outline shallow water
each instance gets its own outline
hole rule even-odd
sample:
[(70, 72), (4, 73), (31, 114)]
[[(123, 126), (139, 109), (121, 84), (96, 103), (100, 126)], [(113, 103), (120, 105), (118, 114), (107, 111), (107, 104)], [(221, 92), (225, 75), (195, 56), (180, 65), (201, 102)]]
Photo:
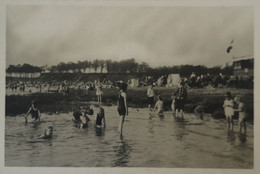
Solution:
[[(235, 121), (234, 134), (228, 135), (226, 131), (226, 124), (225, 120), (215, 120), (209, 116), (205, 116), (203, 121), (193, 114), (185, 114), (185, 122), (179, 122), (174, 120), (170, 112), (166, 112), (163, 121), (153, 114), (150, 119), (146, 109), (129, 109), (130, 115), (126, 117), (122, 138), (117, 134), (118, 118), (115, 107), (104, 107), (106, 115), (107, 129), (100, 131), (96, 130), (93, 125), (94, 121), (94, 116), (90, 117), (91, 121), (88, 128), (84, 129), (73, 127), (72, 118), (72, 114), (46, 115), (42, 113), (42, 118), (43, 122), (37, 127), (32, 127), (28, 124), (24, 125), (24, 119), (22, 116), (10, 117), (6, 116), (5, 135), (5, 166), (39, 166), (48, 167), (52, 166), (57, 167), (63, 166), (78, 167), (142, 167), (205, 168), (253, 168), (253, 126), (248, 123), (247, 130), (247, 136), (243, 137), (238, 135), (238, 126)], [(43, 133), (44, 129), (50, 125), (54, 126), (54, 134), (52, 140), (45, 140), (38, 142), (31, 141), (36, 137)]]

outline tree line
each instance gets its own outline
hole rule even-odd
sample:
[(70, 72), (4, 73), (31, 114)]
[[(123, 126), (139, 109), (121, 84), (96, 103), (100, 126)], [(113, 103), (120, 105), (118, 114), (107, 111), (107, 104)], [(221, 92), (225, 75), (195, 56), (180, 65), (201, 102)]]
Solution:
[[(96, 59), (92, 61), (86, 60), (85, 61), (71, 62), (66, 63), (62, 62), (56, 65), (51, 66), (49, 69), (51, 73), (86, 73), (93, 69), (95, 74), (99, 68), (101, 73), (103, 73), (105, 68), (107, 73), (144, 73), (152, 75), (156, 74), (157, 75), (173, 74), (177, 73), (184, 77), (188, 77), (193, 71), (197, 75), (205, 74), (209, 73), (210, 74), (217, 74), (222, 73), (230, 76), (233, 72), (233, 67), (228, 67), (222, 68), (219, 66), (209, 68), (205, 66), (201, 65), (185, 65), (163, 66), (154, 68), (150, 67), (148, 63), (144, 62), (140, 63), (136, 62), (134, 58), (128, 59), (119, 61), (105, 60), (100, 60)], [(41, 72), (43, 69), (40, 67), (34, 66), (27, 64), (21, 65), (11, 65), (7, 68), (6, 72)]]
[(31, 73), (42, 72), (42, 68), (28, 64), (19, 65), (21, 64), (17, 65), (10, 65), (6, 70), (6, 72), (11, 73)]
[(77, 63), (73, 62), (69, 62), (67, 63), (61, 62), (57, 65), (51, 67), (50, 71), (53, 72), (65, 73), (72, 72), (84, 72), (84, 73), (91, 70), (92, 68), (96, 73), (98, 68), (102, 74), (105, 68), (108, 74), (109, 73), (130, 73), (141, 72), (145, 72), (150, 68), (148, 64), (144, 62), (140, 64), (135, 61), (135, 59), (131, 58), (133, 59), (120, 60), (122, 61), (102, 60), (96, 59), (92, 61), (87, 60), (83, 61), (78, 61)]

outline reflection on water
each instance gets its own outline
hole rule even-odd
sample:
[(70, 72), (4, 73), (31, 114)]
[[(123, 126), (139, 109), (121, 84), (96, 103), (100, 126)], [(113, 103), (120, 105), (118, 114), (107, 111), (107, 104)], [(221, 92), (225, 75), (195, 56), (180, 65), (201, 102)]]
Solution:
[(162, 122), (164, 119), (164, 115), (160, 115), (159, 117)]
[(231, 143), (232, 144), (234, 144), (236, 137), (234, 132), (228, 132), (227, 135), (227, 141)]
[(104, 136), (105, 134), (105, 128), (96, 128), (95, 126), (95, 132), (96, 136)]
[(247, 139), (246, 140), (246, 135), (244, 134), (240, 134), (239, 137), (240, 142), (242, 143), (246, 143)]
[[(234, 132), (226, 133), (226, 120), (215, 120), (208, 116), (201, 120), (193, 114), (185, 114), (185, 120), (176, 120), (170, 112), (165, 112), (164, 119), (153, 113), (149, 115), (146, 109), (133, 109), (129, 108), (129, 116), (127, 116), (124, 124), (123, 135), (121, 138), (117, 133), (117, 129), (119, 120), (117, 114), (116, 107), (104, 107), (106, 114), (106, 120), (107, 124), (105, 129), (96, 129), (94, 126), (94, 115), (91, 119), (87, 128), (81, 129), (74, 127), (72, 120), (72, 113), (55, 115), (48, 115), (42, 114), (42, 118), (43, 122), (38, 126), (32, 127), (28, 124), (24, 124), (24, 117), (20, 116), (12, 117), (6, 117), (5, 134), (5, 166), (18, 166), (67, 167), (148, 167), (209, 168), (253, 168), (253, 126), (248, 124), (248, 128), (247, 135), (239, 135), (237, 122), (235, 122)], [(36, 140), (50, 124), (54, 127), (54, 133), (52, 139), (48, 140)]]
[(119, 146), (115, 146), (114, 149), (115, 147), (114, 153), (115, 151), (116, 158), (115, 162), (113, 166), (114, 167), (122, 167), (127, 166), (127, 164), (129, 161), (131, 149), (132, 148), (128, 145), (127, 140), (125, 140), (123, 136), (120, 136), (120, 139)]

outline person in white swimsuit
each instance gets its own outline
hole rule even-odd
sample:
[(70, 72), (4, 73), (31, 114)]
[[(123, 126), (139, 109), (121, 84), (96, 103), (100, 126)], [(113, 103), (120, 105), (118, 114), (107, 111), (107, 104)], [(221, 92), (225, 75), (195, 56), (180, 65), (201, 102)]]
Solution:
[(225, 96), (226, 98), (223, 105), (225, 115), (227, 120), (228, 126), (228, 131), (233, 131), (233, 125), (234, 127), (233, 119), (234, 111), (233, 106), (234, 108), (234, 103), (232, 99), (231, 94), (230, 92), (227, 92)]
[(156, 103), (154, 108), (154, 112), (156, 112), (159, 117), (162, 118), (164, 116), (163, 107), (163, 101), (161, 96), (159, 94), (158, 99), (158, 101)]

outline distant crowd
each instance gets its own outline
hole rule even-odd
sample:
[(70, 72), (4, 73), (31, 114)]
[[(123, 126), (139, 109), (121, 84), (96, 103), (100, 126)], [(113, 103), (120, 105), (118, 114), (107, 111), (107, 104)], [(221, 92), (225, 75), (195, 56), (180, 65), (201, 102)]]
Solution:
[(94, 82), (69, 82), (65, 81), (48, 83), (49, 82), (33, 81), (29, 81), (31, 80), (25, 81), (18, 81), (16, 80), (12, 81), (8, 81), (5, 89), (12, 93), (31, 93), (40, 92), (44, 93), (55, 92), (67, 94), (69, 93), (70, 89), (76, 89), (74, 90), (80, 89), (85, 90), (88, 94), (90, 90), (95, 90), (97, 87), (102, 86), (102, 88), (110, 88), (113, 86), (112, 83), (106, 83), (108, 82), (101, 83), (96, 81)]
[(236, 76), (230, 75), (232, 76), (224, 75), (221, 73), (220, 73), (217, 75), (213, 76), (209, 74), (203, 75), (198, 75), (198, 76), (194, 73), (193, 72), (187, 81), (190, 88), (191, 87), (201, 88), (210, 87), (227, 87), (246, 88), (252, 88), (253, 86), (253, 79), (254, 78), (250, 77), (246, 79), (240, 79)]
[[(105, 80), (101, 81), (87, 82), (83, 82), (79, 79), (75, 81), (60, 81), (58, 80), (50, 82), (45, 82), (38, 80), (29, 80), (31, 79), (23, 80), (14, 79), (16, 80), (8, 79), (6, 83), (6, 89), (11, 93), (23, 93), (46, 92), (50, 92), (69, 93), (69, 89), (80, 89), (84, 90), (88, 93), (89, 91), (94, 90), (98, 87), (103, 88), (110, 88), (117, 87), (118, 80), (114, 82)], [(212, 75), (208, 74), (202, 75), (197, 75), (193, 73), (188, 77), (182, 78), (188, 88), (220, 88), (224, 87), (239, 88), (253, 88), (253, 77), (249, 77), (245, 79), (243, 79), (233, 76), (224, 75), (220, 73), (217, 75)], [(140, 80), (137, 86), (147, 86), (152, 83), (155, 86), (167, 86), (167, 75), (161, 76), (162, 83), (158, 85), (157, 79), (150, 76), (142, 81)], [(126, 83), (130, 84), (130, 80)]]
[[(189, 77), (183, 77), (182, 79), (186, 84), (188, 88), (220, 88), (224, 87), (239, 88), (253, 88), (253, 84), (254, 82), (253, 77), (240, 77), (232, 75), (225, 75), (221, 73), (220, 73), (216, 75), (212, 75), (208, 73), (206, 74), (197, 75), (193, 72)], [(161, 85), (159, 85), (157, 81), (153, 78), (148, 78), (144, 84), (149, 83), (154, 85), (155, 86), (167, 86), (167, 79), (168, 77), (169, 76), (165, 75), (161, 77), (162, 81)]]

